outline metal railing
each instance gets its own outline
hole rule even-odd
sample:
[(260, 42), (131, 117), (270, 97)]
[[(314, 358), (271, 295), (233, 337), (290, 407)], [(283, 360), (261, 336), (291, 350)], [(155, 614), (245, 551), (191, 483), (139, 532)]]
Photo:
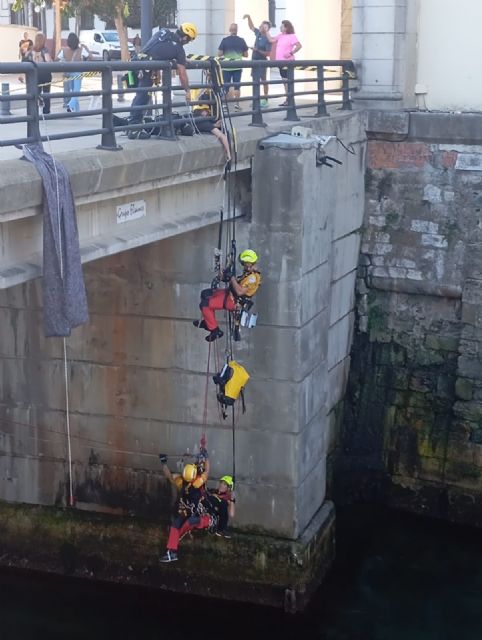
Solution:
[[(7, 139), (5, 126), (0, 128), (0, 147), (18, 145), (40, 141), (66, 139), (84, 136), (101, 136), (100, 149), (117, 150), (116, 132), (144, 129), (145, 123), (116, 125), (114, 116), (128, 115), (132, 113), (131, 107), (120, 103), (137, 92), (146, 91), (154, 97), (149, 105), (137, 109), (156, 115), (155, 122), (163, 139), (176, 139), (174, 120), (177, 110), (200, 103), (173, 99), (173, 91), (181, 87), (173, 86), (172, 77), (175, 64), (163, 61), (133, 61), (129, 62), (102, 62), (48, 63), (48, 69), (54, 76), (48, 97), (52, 101), (75, 97), (101, 97), (101, 105), (75, 112), (63, 111), (39, 115), (39, 67), (32, 62), (0, 63), (0, 76), (25, 76), (25, 86), (10, 91), (8, 82), (3, 82), (0, 97), (0, 125), (25, 122), (25, 135)], [(310, 117), (322, 117), (328, 115), (328, 105), (338, 105), (344, 110), (351, 110), (351, 90), (356, 71), (351, 60), (305, 60), (283, 62), (282, 66), (287, 69), (287, 77), (268, 80), (270, 102), (284, 97), (285, 105), (266, 108), (262, 106), (261, 85), (258, 81), (241, 81), (240, 88), (251, 87), (251, 95), (239, 98), (244, 108), (240, 111), (230, 110), (230, 118), (249, 117), (251, 126), (265, 126), (265, 114), (284, 112), (286, 121), (299, 121), (299, 112), (311, 109)], [(47, 135), (41, 132), (40, 120), (51, 121), (72, 119), (85, 116), (101, 116), (101, 127), (51, 133)], [(149, 88), (129, 88), (120, 83), (114, 84), (114, 73), (118, 77), (128, 71), (158, 72), (160, 81)], [(69, 92), (55, 90), (62, 82), (63, 73), (78, 74), (82, 76), (100, 76), (100, 88)], [(280, 68), (280, 61), (243, 61), (220, 61), (222, 69)], [(188, 62), (188, 69), (210, 71), (212, 65), (208, 59)], [(191, 82), (191, 89), (211, 88), (211, 84)], [(114, 106), (113, 96), (117, 96), (117, 106)], [(11, 109), (19, 111), (18, 115), (11, 113)], [(55, 80), (55, 74), (60, 74), (60, 78)], [(45, 70), (47, 62), (40, 67)]]

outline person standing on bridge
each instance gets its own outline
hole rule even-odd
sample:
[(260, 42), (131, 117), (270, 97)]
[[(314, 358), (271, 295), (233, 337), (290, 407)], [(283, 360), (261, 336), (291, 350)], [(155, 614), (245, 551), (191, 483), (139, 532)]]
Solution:
[[(190, 101), (190, 92), (189, 81), (186, 69), (186, 55), (183, 46), (196, 39), (198, 31), (193, 23), (184, 23), (174, 32), (162, 27), (143, 47), (138, 55), (138, 60), (176, 61), (180, 82), (186, 93), (186, 101)], [(149, 104), (149, 94), (148, 89), (153, 86), (154, 75), (152, 71), (141, 71), (138, 75), (138, 90), (131, 105), (131, 113), (128, 124), (138, 124), (142, 122), (145, 111), (143, 108)], [(130, 131), (128, 135), (129, 139), (137, 139), (140, 131)]]
[[(282, 20), (280, 28), (280, 33), (272, 38), (268, 30), (266, 34), (268, 41), (276, 47), (272, 58), (278, 61), (294, 60), (296, 53), (303, 47), (295, 34), (295, 30), (293, 24), (288, 20)], [(288, 68), (285, 66), (279, 66), (280, 75), (283, 79), (286, 97), (286, 100), (279, 106), (287, 106), (288, 102), (288, 86), (286, 80), (288, 76)]]
[(45, 115), (50, 113), (50, 95), (52, 78), (52, 74), (47, 63), (51, 63), (52, 59), (46, 46), (45, 35), (41, 32), (37, 32), (33, 46), (26, 55), (25, 61), (30, 61), (38, 65), (38, 76), (37, 74), (39, 94), (43, 94), (39, 101), (42, 105), (42, 113)]
[[(258, 28), (256, 28), (249, 14), (245, 14), (242, 19), (247, 19), (249, 28), (255, 33), (255, 42), (252, 51), (252, 60), (267, 60), (270, 56), (272, 46), (265, 33), (269, 33), (272, 24), (267, 20), (263, 21)], [(263, 83), (264, 97), (261, 101), (261, 107), (264, 108), (268, 107), (268, 98), (267, 67), (253, 67), (252, 72), (253, 83)]]
[[(238, 24), (232, 23), (229, 28), (230, 35), (224, 38), (219, 45), (217, 55), (223, 57), (227, 60), (240, 60), (244, 57), (248, 57), (248, 47), (246, 41), (237, 35), (238, 31)], [(229, 96), (232, 88), (232, 95), (235, 102), (235, 110), (241, 110), (239, 102), (240, 96), (240, 85), (242, 69), (227, 68), (223, 70), (223, 78), (224, 84)]]
[(24, 32), (23, 39), (19, 41), (19, 58), (21, 61), (25, 61), (27, 55), (30, 51), (33, 46), (33, 42), (29, 36), (28, 32)]
[[(62, 62), (82, 62), (88, 60), (92, 60), (92, 55), (90, 51), (85, 45), (80, 43), (78, 36), (73, 32), (68, 35), (67, 42), (67, 46), (62, 48), (59, 52), (56, 59)], [(80, 92), (82, 81), (82, 73), (71, 71), (64, 74), (64, 94)], [(68, 112), (76, 112), (80, 111), (79, 96), (74, 96), (69, 99), (69, 95), (64, 95), (64, 106)]]

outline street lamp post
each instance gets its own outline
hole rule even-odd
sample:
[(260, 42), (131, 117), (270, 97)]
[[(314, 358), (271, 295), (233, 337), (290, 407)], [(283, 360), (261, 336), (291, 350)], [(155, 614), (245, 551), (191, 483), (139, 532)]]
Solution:
[(152, 35), (153, 9), (153, 0), (141, 0), (141, 42), (143, 46), (148, 42)]

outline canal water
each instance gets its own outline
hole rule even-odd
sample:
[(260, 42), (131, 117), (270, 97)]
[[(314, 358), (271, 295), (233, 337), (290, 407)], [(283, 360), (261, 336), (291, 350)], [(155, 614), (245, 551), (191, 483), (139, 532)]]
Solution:
[(297, 639), (310, 640), (482, 640), (482, 534), (478, 531), (367, 506), (339, 510), (337, 535), (338, 553), (336, 562), (327, 580), (317, 593), (307, 611), (294, 616), (273, 609), (186, 597), (116, 586), (110, 587), (71, 580), (49, 580), (36, 576), (6, 572), (0, 573), (0, 640), (76, 639), (89, 640), (180, 640)]

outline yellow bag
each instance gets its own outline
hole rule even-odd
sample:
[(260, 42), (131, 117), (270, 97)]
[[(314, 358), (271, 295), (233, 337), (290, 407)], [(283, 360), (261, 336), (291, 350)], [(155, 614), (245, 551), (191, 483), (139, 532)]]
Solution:
[(227, 365), (224, 366), (221, 372), (213, 377), (214, 382), (221, 387), (217, 398), (222, 405), (232, 406), (239, 396), (250, 377), (245, 368), (241, 365), (234, 361), (229, 361)]

